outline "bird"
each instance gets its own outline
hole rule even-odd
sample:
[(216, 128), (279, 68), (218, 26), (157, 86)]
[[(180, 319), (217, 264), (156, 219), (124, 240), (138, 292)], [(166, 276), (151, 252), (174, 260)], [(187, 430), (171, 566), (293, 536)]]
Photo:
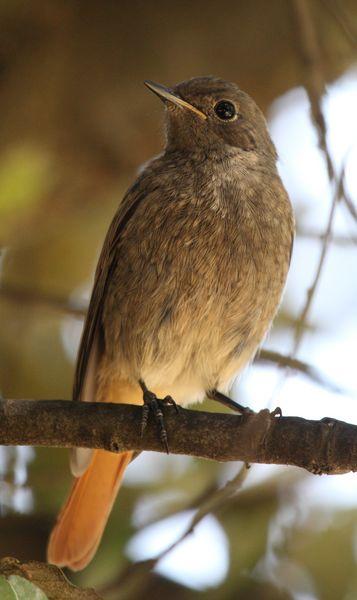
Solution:
[[(73, 390), (73, 400), (137, 404), (143, 406), (142, 431), (152, 412), (157, 420), (163, 445), (169, 449), (162, 408), (163, 402), (185, 407), (208, 396), (243, 411), (228, 395), (232, 383), (246, 365), (251, 362), (268, 332), (281, 300), (289, 268), (294, 236), (294, 218), (292, 206), (277, 170), (277, 154), (263, 114), (253, 99), (236, 84), (209, 75), (189, 79), (169, 88), (147, 80), (145, 86), (163, 101), (165, 109), (165, 148), (144, 166), (122, 200), (106, 235), (95, 273), (94, 284), (78, 353)], [(71, 462), (74, 483), (50, 536), (47, 555), (49, 562), (74, 571), (84, 569), (95, 555), (125, 471), (135, 455), (130, 451), (117, 454), (102, 450), (72, 449)]]

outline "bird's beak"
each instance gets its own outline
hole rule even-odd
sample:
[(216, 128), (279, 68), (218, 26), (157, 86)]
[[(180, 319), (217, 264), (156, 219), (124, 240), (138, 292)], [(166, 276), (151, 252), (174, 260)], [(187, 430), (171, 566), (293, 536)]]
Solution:
[(170, 102), (182, 108), (189, 110), (197, 115), (202, 119), (207, 119), (207, 116), (203, 112), (198, 109), (175, 94), (172, 90), (150, 80), (147, 80), (143, 82), (147, 87), (157, 95), (161, 100), (165, 101)]

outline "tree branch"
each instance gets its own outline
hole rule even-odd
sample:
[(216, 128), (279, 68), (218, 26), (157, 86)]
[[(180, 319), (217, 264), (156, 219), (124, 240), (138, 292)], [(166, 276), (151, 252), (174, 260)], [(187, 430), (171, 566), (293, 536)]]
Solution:
[[(300, 466), (314, 473), (339, 473), (357, 470), (357, 426), (331, 419), (316, 421), (293, 417), (274, 417), (266, 410), (244, 417), (231, 414), (213, 413), (181, 409), (178, 414), (170, 407), (165, 409), (165, 418), (171, 453), (184, 454), (220, 461), (238, 461)], [(140, 438), (141, 407), (133, 405), (71, 402), (62, 400), (0, 400), (0, 445), (25, 445), (63, 447), (85, 447), (100, 448), (115, 452), (149, 450), (163, 452), (156, 426), (151, 422), (144, 436)]]
[(245, 463), (239, 470), (236, 476), (222, 487), (215, 489), (204, 498), (195, 511), (187, 527), (179, 537), (175, 541), (153, 557), (145, 560), (139, 561), (129, 565), (108, 585), (100, 589), (102, 593), (113, 592), (119, 590), (125, 595), (126, 590), (132, 589), (135, 584), (136, 589), (140, 586), (141, 593), (146, 580), (150, 575), (157, 564), (192, 534), (199, 523), (209, 514), (215, 514), (220, 510), (227, 507), (230, 502), (234, 501), (238, 492), (242, 486), (246, 478), (249, 469)]
[[(322, 50), (320, 46), (319, 38), (311, 6), (308, 0), (291, 0), (291, 3), (299, 47), (298, 47), (303, 65), (305, 69), (305, 88), (307, 92), (310, 104), (311, 114), (316, 130), (318, 136), (319, 146), (324, 156), (327, 170), (330, 181), (337, 181), (338, 177), (336, 171), (328, 146), (327, 139), (327, 129), (326, 122), (321, 105), (321, 100), (326, 91), (324, 62)], [(357, 221), (357, 211), (345, 187), (343, 178), (340, 185), (340, 194), (338, 199), (343, 201), (354, 220)]]
[(272, 363), (282, 368), (288, 368), (305, 376), (316, 383), (336, 393), (342, 393), (342, 388), (327, 378), (327, 376), (311, 365), (292, 356), (288, 356), (274, 351), (263, 348), (259, 350), (254, 362), (263, 363)]
[[(339, 246), (353, 246), (357, 245), (357, 237), (354, 235), (339, 235), (335, 234), (330, 238), (330, 243)], [(299, 226), (296, 233), (298, 237), (305, 239), (320, 241), (320, 242), (324, 240), (325, 233), (319, 231), (314, 229), (307, 229), (309, 228), (299, 229)]]

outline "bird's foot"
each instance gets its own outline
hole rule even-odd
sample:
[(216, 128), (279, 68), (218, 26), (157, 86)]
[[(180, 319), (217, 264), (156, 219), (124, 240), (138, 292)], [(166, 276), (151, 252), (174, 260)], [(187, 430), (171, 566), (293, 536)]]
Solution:
[[(239, 413), (243, 416), (248, 416), (256, 413), (251, 409), (242, 405), (215, 389), (208, 392), (207, 395), (210, 398)], [(276, 407), (273, 411), (269, 411), (270, 417), (282, 417), (282, 411), (280, 407)]]
[(152, 411), (154, 417), (158, 425), (159, 430), (160, 440), (168, 455), (169, 453), (168, 439), (163, 412), (163, 406), (173, 406), (178, 414), (179, 410), (177, 404), (171, 396), (167, 396), (162, 399), (157, 398), (155, 394), (148, 389), (143, 381), (139, 381), (140, 385), (143, 391), (143, 400), (144, 404), (142, 409), (141, 430), (141, 436), (143, 436), (148, 423), (150, 411)]
[(211, 390), (207, 393), (208, 398), (215, 400), (220, 403), (229, 408), (243, 415), (248, 415), (254, 412), (248, 407), (246, 407), (233, 400), (224, 394), (215, 389)]
[(278, 405), (274, 410), (270, 412), (271, 417), (282, 417), (282, 410)]

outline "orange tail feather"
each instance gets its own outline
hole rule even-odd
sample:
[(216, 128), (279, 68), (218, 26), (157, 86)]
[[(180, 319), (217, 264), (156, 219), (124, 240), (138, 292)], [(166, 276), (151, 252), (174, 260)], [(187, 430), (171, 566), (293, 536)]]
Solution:
[(59, 515), (56, 525), (51, 534), (48, 546), (48, 562), (62, 567), (66, 566), (73, 570), (83, 569), (90, 561), (94, 555), (99, 544), (107, 521), (122, 480), (125, 470), (132, 458), (132, 452), (116, 454), (96, 449), (89, 467), (83, 475), (75, 480), (69, 497)]

